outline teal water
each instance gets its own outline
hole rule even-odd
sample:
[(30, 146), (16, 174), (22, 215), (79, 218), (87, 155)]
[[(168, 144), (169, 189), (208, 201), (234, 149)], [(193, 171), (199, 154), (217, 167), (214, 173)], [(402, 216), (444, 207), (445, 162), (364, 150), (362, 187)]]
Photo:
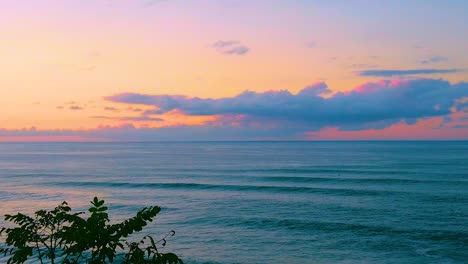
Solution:
[(232, 142), (172, 143), (0, 143), (0, 214), (16, 212), (31, 212), (37, 209), (51, 208), (63, 200), (68, 200), (73, 208), (84, 209), (95, 194), (109, 201), (113, 220), (124, 219), (147, 205), (160, 205), (162, 210), (155, 224), (148, 226), (147, 233), (157, 236), (173, 229), (178, 233), (168, 243), (167, 248), (181, 255), (187, 263), (457, 263), (468, 263), (468, 141), (422, 142)]

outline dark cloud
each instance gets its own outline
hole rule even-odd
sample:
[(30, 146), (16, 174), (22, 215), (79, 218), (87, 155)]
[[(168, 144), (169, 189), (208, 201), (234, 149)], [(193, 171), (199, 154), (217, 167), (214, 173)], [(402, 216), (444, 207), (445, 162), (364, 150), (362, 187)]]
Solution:
[(242, 44), (238, 41), (227, 41), (219, 40), (213, 44), (213, 46), (218, 52), (229, 55), (243, 55), (247, 54), (250, 50), (248, 47)]
[(437, 56), (433, 56), (435, 57), (431, 57), (427, 59), (425, 59), (420, 61), (421, 64), (434, 64), (443, 62), (447, 62), (448, 60), (448, 58), (447, 57)]
[(412, 75), (433, 74), (445, 74), (456, 73), (462, 71), (459, 69), (419, 69), (397, 70), (387, 70), (383, 69), (385, 70), (366, 70), (360, 71), (357, 73), (361, 76), (369, 76), (382, 77), (403, 76)]
[(179, 110), (189, 115), (244, 115), (242, 126), (256, 123), (294, 126), (310, 129), (318, 129), (328, 126), (336, 126), (346, 130), (353, 130), (375, 128), (383, 128), (403, 120), (411, 123), (420, 118), (448, 115), (451, 111), (451, 107), (455, 106), (455, 101), (468, 96), (468, 83), (451, 84), (447, 81), (430, 79), (417, 79), (419, 80), (395, 81), (383, 81), (364, 84), (347, 93), (340, 92), (325, 98), (321, 96), (330, 92), (325, 83), (319, 83), (305, 88), (295, 95), (286, 90), (259, 93), (250, 91), (244, 92), (234, 97), (215, 99), (207, 98), (189, 97), (178, 95), (151, 95), (127, 93), (106, 97), (108, 101), (130, 104), (142, 104), (152, 106), (156, 109), (147, 111), (144, 114), (164, 114), (173, 110)]

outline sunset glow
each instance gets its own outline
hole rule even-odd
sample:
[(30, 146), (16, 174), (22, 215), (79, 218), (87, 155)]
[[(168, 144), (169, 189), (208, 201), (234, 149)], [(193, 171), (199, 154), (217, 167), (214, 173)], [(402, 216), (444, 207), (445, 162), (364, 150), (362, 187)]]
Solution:
[(66, 141), (227, 140), (435, 139), (468, 139), (468, 41), (466, 17), (462, 12), (468, 8), (466, 1), (453, 1), (448, 6), (442, 1), (388, 1), (384, 3), (365, 1), (258, 1), (168, 1), (128, 0), (117, 1), (34, 0), (30, 1), (1, 1), (0, 6), (0, 88), (2, 92), (0, 99), (0, 141)]

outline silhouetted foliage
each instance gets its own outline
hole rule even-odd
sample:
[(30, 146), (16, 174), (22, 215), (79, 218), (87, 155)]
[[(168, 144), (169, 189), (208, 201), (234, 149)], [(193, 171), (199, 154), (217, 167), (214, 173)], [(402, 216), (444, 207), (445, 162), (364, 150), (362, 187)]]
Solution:
[(83, 218), (84, 212), (74, 213), (65, 201), (51, 211), (41, 210), (35, 212), (34, 217), (19, 213), (15, 215), (5, 215), (5, 220), (13, 223), (17, 226), (12, 228), (2, 227), (0, 231), (0, 235), (6, 235), (4, 246), (0, 247), (0, 255), (9, 256), (7, 264), (20, 264), (36, 257), (39, 264), (50, 263), (76, 264), (80, 263), (99, 264), (112, 263), (116, 262), (129, 264), (133, 263), (176, 264), (183, 264), (182, 260), (176, 255), (172, 253), (162, 253), (158, 251), (157, 245), (164, 247), (168, 237), (174, 236), (175, 232), (171, 231), (161, 239), (156, 242), (151, 236), (147, 235), (137, 242), (127, 241), (127, 237), (135, 232), (141, 231), (148, 223), (152, 221), (160, 211), (160, 207), (155, 206), (147, 207), (141, 210), (133, 217), (120, 223), (110, 224), (107, 205), (96, 197), (91, 201), (90, 214), (89, 218)]

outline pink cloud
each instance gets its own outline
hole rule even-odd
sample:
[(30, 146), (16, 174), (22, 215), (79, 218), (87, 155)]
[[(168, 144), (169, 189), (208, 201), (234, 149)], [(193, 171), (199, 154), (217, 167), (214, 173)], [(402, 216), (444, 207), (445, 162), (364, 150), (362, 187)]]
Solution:
[(385, 88), (395, 88), (402, 87), (409, 84), (409, 81), (405, 80), (397, 79), (393, 80), (382, 80), (375, 82), (371, 82), (365, 83), (356, 87), (347, 93), (355, 92), (358, 93), (368, 93), (377, 92)]
[[(422, 119), (418, 120), (415, 124), (408, 124), (403, 121), (383, 129), (373, 129), (353, 131), (343, 131), (336, 127), (328, 127), (324, 128), (319, 131), (310, 132), (306, 132), (306, 138), (310, 140), (386, 140), (390, 139), (395, 140), (431, 140), (435, 139), (448, 140), (465, 140), (468, 136), (468, 121), (463, 119), (466, 115), (460, 112), (452, 114), (455, 119), (448, 123), (446, 123), (443, 117), (437, 117)], [(462, 125), (466, 128), (457, 128)]]

